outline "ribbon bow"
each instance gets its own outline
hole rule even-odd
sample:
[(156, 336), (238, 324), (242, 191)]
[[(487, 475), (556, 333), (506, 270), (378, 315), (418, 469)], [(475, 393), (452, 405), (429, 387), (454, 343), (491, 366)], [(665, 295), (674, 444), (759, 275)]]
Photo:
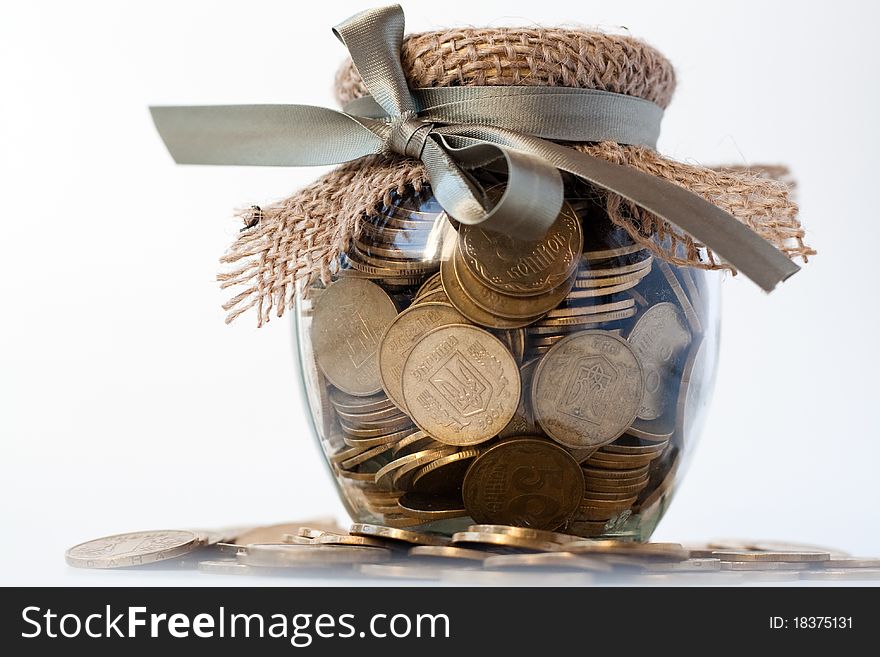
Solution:
[[(169, 151), (177, 163), (300, 166), (337, 164), (383, 152), (418, 158), (424, 163), (433, 194), (448, 214), (463, 224), (477, 224), (524, 240), (541, 237), (557, 217), (563, 198), (562, 170), (624, 198), (693, 236), (768, 292), (800, 268), (753, 231), (716, 206), (677, 185), (626, 166), (614, 164), (554, 142), (559, 141), (602, 141), (655, 146), (663, 109), (644, 99), (598, 90), (548, 87), (461, 87), (409, 89), (399, 58), (404, 32), (404, 14), (399, 5), (362, 11), (333, 29), (348, 50), (370, 94), (347, 105), (344, 112), (307, 105), (174, 106), (151, 107), (152, 117)], [(493, 206), (469, 171), (504, 163), (509, 178), (504, 192)]]

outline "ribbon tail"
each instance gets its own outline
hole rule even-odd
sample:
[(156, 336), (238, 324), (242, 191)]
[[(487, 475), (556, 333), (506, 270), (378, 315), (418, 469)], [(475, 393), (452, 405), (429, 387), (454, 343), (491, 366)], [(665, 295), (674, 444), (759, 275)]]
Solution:
[[(531, 154), (490, 143), (483, 143), (457, 148), (438, 135), (442, 148), (437, 149), (461, 168), (468, 170), (480, 168), (498, 160), (503, 160), (506, 166), (508, 179), (503, 194), (488, 212), (482, 207), (473, 213), (451, 210), (450, 214), (459, 222), (469, 224), (479, 224), (486, 229), (507, 234), (521, 240), (535, 240), (541, 238), (555, 221), (559, 213), (564, 198), (564, 188), (558, 168), (543, 159)], [(435, 190), (436, 197), (443, 207), (449, 210)], [(456, 171), (456, 167), (446, 165), (445, 172)], [(480, 197), (486, 200), (486, 195), (480, 189)]]
[(675, 184), (629, 167), (612, 163), (552, 142), (493, 127), (460, 125), (444, 130), (445, 138), (460, 146), (487, 141), (525, 152), (546, 160), (554, 166), (620, 196), (682, 230), (716, 253), (767, 292), (797, 272), (801, 268), (776, 248), (734, 217), (701, 197)]
[(356, 117), (326, 108), (303, 105), (229, 105), (225, 106), (157, 106), (149, 108), (159, 133), (175, 162), (185, 164), (287, 166), (303, 166), (339, 164), (382, 151), (384, 140), (379, 133), (385, 130), (383, 123)]

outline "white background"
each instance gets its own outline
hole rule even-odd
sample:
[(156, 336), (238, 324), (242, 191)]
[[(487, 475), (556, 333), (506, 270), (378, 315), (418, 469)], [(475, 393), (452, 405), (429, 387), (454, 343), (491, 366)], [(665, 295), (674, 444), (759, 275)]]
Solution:
[[(215, 582), (206, 576), (80, 572), (64, 566), (63, 549), (83, 540), (124, 530), (264, 523), (342, 512), (304, 417), (287, 318), (257, 330), (250, 314), (226, 327), (220, 304), (227, 298), (214, 281), (220, 255), (238, 232), (232, 209), (284, 197), (321, 173), (316, 169), (175, 167), (151, 125), (147, 104), (294, 102), (331, 105), (332, 78), (344, 53), (328, 28), (366, 5), (358, 2), (80, 2), (5, 2), (0, 14), (0, 314), (0, 486), (5, 584)], [(880, 458), (878, 419), (877, 203), (880, 145), (875, 3), (863, 2), (563, 2), (446, 0), (405, 4), (410, 31), (453, 25), (579, 24), (626, 30), (655, 44), (676, 66), (680, 84), (665, 120), (660, 150), (672, 156), (702, 163), (785, 162), (794, 169), (809, 240), (821, 253), (803, 271), (769, 296), (743, 278), (725, 280), (721, 365), (710, 420), (685, 481), (655, 539), (684, 541), (723, 536), (809, 541), (880, 556), (877, 474)]]

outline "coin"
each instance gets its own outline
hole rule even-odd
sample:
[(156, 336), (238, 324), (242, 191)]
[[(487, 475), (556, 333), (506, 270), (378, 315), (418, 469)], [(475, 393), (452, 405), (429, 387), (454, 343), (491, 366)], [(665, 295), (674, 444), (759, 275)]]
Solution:
[(438, 546), (447, 545), (451, 542), (448, 538), (432, 534), (419, 533), (391, 527), (361, 523), (356, 523), (351, 526), (350, 532), (352, 535), (373, 536), (394, 541), (398, 541), (415, 545), (429, 545)]
[(453, 546), (415, 546), (410, 549), (408, 553), (410, 557), (417, 557), (421, 559), (440, 560), (470, 564), (481, 563), (489, 556), (483, 551)]
[(552, 346), (537, 368), (532, 385), (532, 404), (538, 423), (551, 438), (568, 447), (576, 448), (602, 446), (616, 439), (631, 425), (636, 416), (644, 394), (644, 379), (642, 367), (629, 344), (618, 336), (603, 331), (591, 330), (573, 334)]
[(465, 517), (467, 514), (460, 496), (450, 495), (442, 495), (407, 492), (398, 501), (398, 505), (403, 515), (428, 521)]
[(497, 329), (514, 328), (525, 326), (534, 321), (538, 317), (516, 320), (504, 319), (481, 308), (472, 301), (465, 292), (459, 282), (454, 270), (454, 262), (450, 256), (441, 261), (440, 272), (444, 290), (451, 304), (469, 320), (479, 325)]
[(564, 551), (579, 554), (595, 554), (616, 555), (648, 560), (652, 559), (674, 561), (684, 561), (690, 558), (689, 551), (676, 543), (641, 543), (606, 540), (586, 540), (569, 543), (564, 546)]
[(391, 409), (398, 412), (389, 398), (385, 395), (384, 391), (377, 395), (358, 397), (347, 394), (336, 388), (331, 387), (329, 391), (329, 397), (331, 402), (336, 410), (351, 413), (368, 413)]
[(389, 325), (381, 337), (379, 349), (378, 361), (382, 387), (397, 407), (406, 410), (402, 387), (402, 376), (404, 363), (412, 348), (428, 333), (435, 328), (450, 324), (466, 324), (467, 320), (450, 304), (441, 303), (424, 303), (412, 306), (398, 315)]
[(558, 543), (526, 538), (505, 533), (473, 532), (466, 531), (453, 534), (452, 541), (453, 545), (466, 544), (476, 544), (534, 551), (554, 551), (561, 548)]
[(327, 533), (325, 532), (313, 539), (313, 544), (330, 545), (365, 546), (370, 547), (389, 548), (388, 543), (372, 537)]
[(363, 396), (375, 394), (382, 389), (378, 363), (378, 350), (380, 337), (397, 315), (396, 307), (388, 295), (378, 286), (366, 280), (349, 278), (340, 280), (330, 285), (321, 293), (316, 302), (311, 331), (316, 360), (323, 373), (334, 386), (352, 395)]
[(525, 437), (507, 440), (491, 448), (476, 459), (467, 472), (462, 489), (465, 506), (476, 523), (512, 525), (538, 529), (553, 530), (564, 524), (577, 507), (584, 494), (584, 476), (577, 461), (563, 449), (546, 440)]
[(381, 488), (385, 488), (392, 487), (400, 470), (409, 466), (410, 470), (418, 468), (444, 456), (448, 456), (456, 450), (448, 445), (441, 448), (423, 450), (400, 456), (391, 461), (377, 470), (374, 476), (374, 482)]
[(123, 568), (148, 564), (178, 558), (193, 552), (202, 546), (199, 537), (195, 532), (180, 530), (157, 530), (119, 534), (92, 540), (82, 543), (68, 549), (65, 554), (66, 563), (72, 567), (98, 569)]
[(600, 559), (585, 557), (563, 552), (541, 552), (532, 554), (507, 554), (490, 556), (484, 562), (484, 567), (488, 569), (538, 569), (586, 571), (607, 573), (614, 570), (609, 564)]
[(541, 294), (525, 296), (501, 293), (485, 285), (473, 275), (463, 262), (460, 252), (457, 248), (453, 255), (453, 270), (464, 293), (480, 308), (494, 315), (513, 321), (536, 318), (553, 309), (568, 297), (576, 276), (574, 272), (557, 286)]
[(804, 562), (766, 561), (722, 561), (720, 565), (721, 570), (746, 571), (761, 571), (784, 570), (808, 570), (811, 564)]
[(528, 435), (538, 432), (537, 426), (531, 406), (531, 388), (533, 375), (539, 359), (532, 359), (520, 366), (521, 391), (519, 403), (511, 420), (499, 433), (500, 437), (505, 438), (520, 435)]
[(299, 532), (304, 526), (314, 531), (337, 531), (341, 529), (333, 518), (314, 518), (298, 522), (278, 524), (251, 528), (237, 536), (233, 542), (237, 545), (272, 543), (281, 543), (285, 534), (303, 535)]
[(822, 562), (830, 560), (829, 552), (806, 551), (789, 552), (785, 551), (760, 551), (738, 550), (718, 550), (713, 552), (713, 557), (725, 562)]
[(424, 431), (439, 441), (453, 445), (470, 445), (483, 442), (495, 436), (512, 418), (518, 405), (520, 390), (519, 370), (511, 354), (498, 339), (485, 331), (470, 325), (456, 324), (433, 329), (418, 342), (408, 356), (404, 367), (403, 384), (405, 403), (414, 422)]
[(247, 575), (254, 574), (253, 568), (240, 563), (234, 558), (228, 559), (199, 561), (197, 569), (203, 572), (214, 574), (233, 575)]
[(829, 569), (844, 569), (857, 568), (880, 569), (880, 559), (860, 558), (836, 557), (832, 555), (830, 559), (822, 563), (822, 566)]
[(493, 232), (476, 225), (461, 225), (459, 233), (459, 246), (464, 263), (469, 271), (486, 286), (504, 294), (524, 296), (541, 295), (563, 284), (578, 264), (583, 242), (580, 220), (568, 204), (564, 202), (559, 215), (541, 239), (534, 241), (521, 241), (504, 234)]
[(645, 390), (637, 417), (646, 420), (652, 420), (662, 416), (669, 406), (669, 396), (676, 365), (680, 356), (691, 343), (691, 337), (680, 311), (673, 303), (663, 302), (651, 306), (636, 322), (627, 338), (642, 366), (645, 378)]
[(443, 494), (459, 493), (466, 473), (473, 459), (480, 455), (481, 451), (479, 448), (468, 448), (439, 458), (421, 467), (415, 471), (409, 483), (412, 491), (424, 493)]
[(501, 533), (536, 540), (552, 542), (562, 544), (574, 541), (580, 540), (579, 537), (563, 533), (518, 526), (490, 524), (477, 524), (468, 527), (468, 531), (472, 532), (491, 533)]
[(358, 570), (361, 574), (371, 577), (416, 580), (439, 580), (442, 574), (436, 569), (429, 568), (419, 565), (391, 564), (362, 564), (358, 566)]
[(237, 562), (250, 566), (287, 568), (292, 567), (310, 568), (321, 567), (337, 567), (362, 563), (371, 563), (387, 561), (391, 558), (391, 551), (385, 548), (335, 545), (308, 545), (257, 544), (249, 545), (247, 551), (236, 555)]

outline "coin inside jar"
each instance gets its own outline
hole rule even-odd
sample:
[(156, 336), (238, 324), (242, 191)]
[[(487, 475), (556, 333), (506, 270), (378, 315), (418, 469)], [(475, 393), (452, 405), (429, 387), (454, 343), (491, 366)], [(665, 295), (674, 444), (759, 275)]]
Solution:
[(432, 330), (417, 343), (408, 356), (404, 367), (402, 380), (405, 403), (414, 422), (424, 431), (437, 440), (452, 445), (470, 445), (483, 442), (497, 435), (512, 418), (518, 405), (520, 392), (519, 368), (507, 348), (496, 338), (487, 332), (471, 325), (453, 324)]
[(380, 392), (382, 388), (378, 360), (378, 351), (380, 339), (387, 327), (397, 316), (397, 309), (388, 294), (379, 286), (364, 279), (344, 278), (330, 285), (320, 293), (315, 303), (311, 335), (317, 362), (323, 373), (332, 384), (344, 392), (357, 396), (367, 396)]
[(556, 220), (541, 239), (533, 241), (520, 241), (507, 235), (490, 231), (477, 225), (462, 225), (459, 232), (459, 243), (462, 256), (468, 270), (486, 286), (504, 294), (526, 296), (544, 294), (563, 284), (577, 267), (580, 261), (583, 239), (580, 221), (570, 205), (564, 202)]
[(466, 474), (462, 490), (465, 507), (474, 521), (481, 524), (508, 525), (548, 530), (554, 530), (563, 525), (579, 506), (584, 494), (584, 475), (579, 465), (570, 454), (550, 441), (531, 437), (525, 437), (505, 441), (489, 449), (475, 460)]
[(532, 387), (532, 405), (537, 421), (548, 435), (561, 444), (572, 448), (595, 447), (612, 442), (624, 432), (636, 418), (644, 393), (644, 378), (642, 368), (629, 343), (616, 335), (605, 331), (591, 330), (575, 333), (553, 345), (539, 364), (534, 376)]
[(390, 399), (401, 409), (406, 410), (402, 387), (402, 376), (404, 363), (411, 350), (422, 337), (433, 329), (443, 325), (468, 323), (467, 321), (452, 305), (444, 303), (422, 303), (410, 307), (398, 315), (389, 325), (381, 337), (378, 359), (382, 386)]

